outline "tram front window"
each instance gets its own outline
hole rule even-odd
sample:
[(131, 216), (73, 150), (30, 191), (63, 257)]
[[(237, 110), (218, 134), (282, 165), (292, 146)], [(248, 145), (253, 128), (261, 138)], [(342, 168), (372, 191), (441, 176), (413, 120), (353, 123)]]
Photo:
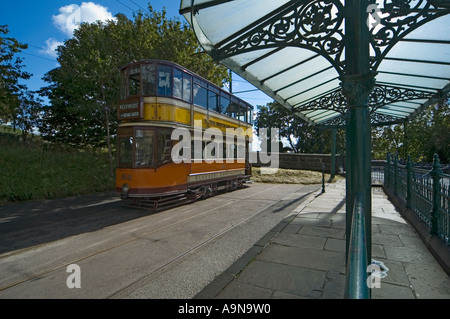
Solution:
[(154, 145), (154, 130), (136, 130), (135, 135), (135, 168), (143, 167), (154, 166), (154, 149), (153, 151)]
[(132, 163), (132, 155), (133, 141), (133, 137), (131, 136), (128, 136), (124, 137), (119, 137), (119, 146), (118, 144), (119, 152), (119, 161), (118, 166), (121, 167), (131, 167)]
[(140, 89), (140, 67), (136, 67), (131, 69), (130, 69), (129, 73), (128, 84), (129, 85), (128, 89), (128, 93), (131, 97), (133, 95), (137, 95), (141, 94)]

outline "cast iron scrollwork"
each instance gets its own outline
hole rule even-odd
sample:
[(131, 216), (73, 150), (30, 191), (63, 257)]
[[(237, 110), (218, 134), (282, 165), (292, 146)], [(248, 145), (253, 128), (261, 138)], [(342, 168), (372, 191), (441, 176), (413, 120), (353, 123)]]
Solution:
[(391, 115), (375, 112), (371, 114), (371, 124), (374, 126), (383, 124), (390, 123), (398, 122), (400, 118)]
[[(401, 119), (397, 117), (386, 114), (375, 112), (371, 114), (370, 120), (372, 126), (378, 126), (391, 124), (398, 123)], [(346, 118), (347, 114), (340, 115), (328, 120), (320, 122), (317, 125), (324, 128), (328, 127), (341, 128), (345, 128), (346, 124)]]
[(315, 0), (313, 1), (294, 1), (289, 5), (282, 7), (265, 20), (260, 23), (243, 34), (218, 44), (214, 49), (212, 54), (216, 59), (221, 60), (236, 55), (264, 48), (287, 46), (300, 47), (310, 49), (320, 54), (330, 61), (335, 68), (341, 73), (343, 73), (344, 56), (342, 55), (344, 47), (344, 33), (343, 29), (344, 13), (344, 9), (340, 0)]
[(374, 53), (371, 57), (371, 66), (372, 70), (376, 70), (383, 59), (389, 51), (396, 43), (410, 32), (419, 27), (427, 22), (444, 15), (450, 13), (450, 1), (446, 0), (436, 0), (432, 1), (428, 0), (382, 0), (380, 4), (376, 6), (376, 10), (370, 12), (377, 22), (372, 23), (370, 28), (371, 38), (370, 43)]
[(323, 109), (332, 110), (344, 114), (346, 111), (347, 100), (340, 89), (336, 89), (331, 92), (317, 98), (310, 102), (294, 106), (293, 108), (296, 112), (312, 110), (318, 110)]
[(371, 110), (371, 113), (384, 106), (396, 102), (407, 101), (417, 99), (429, 99), (435, 97), (437, 93), (428, 91), (415, 90), (393, 86), (386, 85), (376, 84), (373, 90), (369, 96), (368, 106)]

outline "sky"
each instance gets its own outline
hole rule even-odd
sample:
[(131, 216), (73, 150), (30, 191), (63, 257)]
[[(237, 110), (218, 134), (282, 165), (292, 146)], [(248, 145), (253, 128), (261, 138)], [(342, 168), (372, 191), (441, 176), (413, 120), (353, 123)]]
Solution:
[[(164, 7), (169, 18), (176, 17), (185, 23), (184, 17), (179, 14), (180, 0), (101, 0), (86, 1), (66, 0), (16, 0), (0, 0), (0, 25), (8, 25), (9, 33), (5, 36), (14, 38), (24, 44), (28, 44), (28, 49), (24, 50), (18, 55), (23, 58), (24, 70), (32, 74), (31, 79), (23, 82), (33, 91), (49, 85), (41, 79), (50, 70), (58, 67), (55, 48), (73, 36), (73, 31), (77, 26), (78, 22), (93, 22), (99, 20), (103, 21), (113, 19), (116, 14), (121, 13), (132, 19), (134, 12), (147, 10), (149, 1), (154, 10), (161, 11)], [(251, 92), (237, 93), (241, 91), (255, 90), (255, 87), (233, 73), (232, 81), (233, 93), (254, 106), (264, 105), (274, 100), (259, 90)]]

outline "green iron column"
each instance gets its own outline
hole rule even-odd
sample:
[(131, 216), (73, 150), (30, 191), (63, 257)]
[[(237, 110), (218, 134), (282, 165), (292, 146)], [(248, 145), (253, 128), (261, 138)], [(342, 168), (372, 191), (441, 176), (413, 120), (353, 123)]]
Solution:
[(331, 154), (330, 173), (330, 182), (335, 177), (336, 171), (336, 128), (333, 128), (332, 131), (332, 137)]
[(369, 61), (369, 32), (367, 24), (367, 8), (370, 2), (366, 0), (346, 0), (345, 5), (345, 61), (345, 75), (341, 77), (341, 85), (343, 92), (347, 99), (348, 105), (346, 124), (346, 152), (347, 162), (346, 191), (346, 228), (346, 250), (348, 255), (350, 233), (354, 202), (355, 198), (361, 198), (365, 219), (367, 258), (367, 265), (371, 264), (371, 133), (370, 113), (368, 106), (368, 98), (375, 84), (375, 73), (371, 71)]

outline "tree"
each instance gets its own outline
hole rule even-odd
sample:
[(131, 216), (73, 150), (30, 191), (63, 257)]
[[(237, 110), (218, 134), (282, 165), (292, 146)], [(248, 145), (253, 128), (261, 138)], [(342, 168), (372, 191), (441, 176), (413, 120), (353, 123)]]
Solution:
[[(309, 124), (275, 101), (264, 106), (260, 106), (258, 116), (255, 122), (256, 129), (263, 128), (270, 128), (274, 127), (279, 129), (279, 137), (275, 137), (288, 142), (294, 153), (330, 153), (332, 138), (330, 129), (323, 129)], [(344, 136), (345, 131), (339, 129), (337, 139), (338, 143), (337, 148), (342, 150), (346, 147), (343, 143), (345, 140)], [(264, 135), (259, 138), (267, 138)]]
[[(19, 43), (16, 39), (8, 37), (0, 36), (0, 122), (11, 123), (14, 129), (19, 128), (22, 132), (24, 142), (28, 132), (30, 132), (38, 125), (41, 105), (41, 100), (35, 97), (35, 93), (29, 91), (26, 85), (20, 83), (20, 81), (29, 79), (32, 75), (23, 70), (24, 66), (21, 58), (15, 55), (28, 47), (28, 45)], [(9, 33), (8, 26), (0, 26), (0, 35)]]
[(448, 104), (448, 99), (442, 99), (425, 110), (418, 116), (414, 118), (411, 122), (402, 124), (395, 124), (391, 126), (372, 128), (373, 158), (386, 159), (386, 153), (398, 153), (400, 158), (405, 159), (409, 154), (413, 161), (418, 161), (431, 163), (433, 159), (433, 154), (438, 153), (441, 163), (450, 163), (450, 110)]
[(8, 122), (14, 119), (16, 111), (20, 106), (20, 93), (26, 90), (26, 86), (20, 83), (21, 80), (29, 79), (31, 75), (23, 70), (24, 67), (22, 58), (16, 56), (16, 54), (27, 48), (27, 45), (19, 43), (15, 38), (5, 37), (9, 32), (7, 25), (0, 25), (0, 106), (0, 121), (4, 122)]
[(111, 141), (117, 127), (116, 108), (119, 97), (119, 70), (121, 66), (134, 60), (147, 59), (166, 59), (180, 64), (219, 85), (228, 78), (227, 70), (213, 62), (209, 56), (203, 54), (192, 30), (176, 19), (167, 19), (165, 11), (156, 12), (149, 5), (149, 13), (137, 13), (133, 21), (122, 15), (117, 15), (115, 21), (89, 23), (84, 23), (74, 32), (74, 36), (58, 48), (58, 61), (61, 65), (46, 74), (45, 79), (50, 85), (40, 91), (51, 100), (51, 106), (45, 109), (41, 131), (45, 139), (77, 146), (108, 147), (111, 165), (111, 175), (113, 166)]

